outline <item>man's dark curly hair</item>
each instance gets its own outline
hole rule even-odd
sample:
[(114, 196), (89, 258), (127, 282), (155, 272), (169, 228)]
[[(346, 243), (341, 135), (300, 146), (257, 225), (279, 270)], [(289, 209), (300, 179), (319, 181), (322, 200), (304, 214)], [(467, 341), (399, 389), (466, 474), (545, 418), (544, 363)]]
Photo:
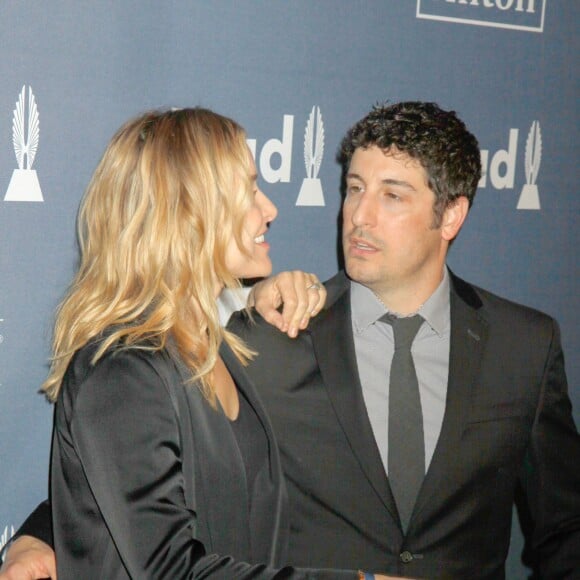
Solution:
[(381, 104), (374, 106), (370, 113), (351, 128), (341, 143), (338, 158), (345, 174), (356, 149), (377, 146), (387, 153), (392, 147), (419, 161), (426, 172), (429, 188), (435, 193), (436, 199), (434, 206), (435, 226), (439, 226), (445, 209), (461, 196), (466, 196), (471, 207), (481, 175), (481, 163), (478, 142), (474, 135), (470, 133), (454, 111), (444, 111), (436, 103), (420, 102), (403, 102), (395, 104)]

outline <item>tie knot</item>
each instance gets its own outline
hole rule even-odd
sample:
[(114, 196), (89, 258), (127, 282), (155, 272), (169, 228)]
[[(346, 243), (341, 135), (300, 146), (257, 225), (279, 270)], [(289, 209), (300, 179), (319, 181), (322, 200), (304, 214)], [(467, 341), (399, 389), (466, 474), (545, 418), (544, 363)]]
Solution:
[(424, 320), (419, 314), (409, 317), (404, 317), (402, 318), (387, 314), (380, 319), (393, 327), (395, 346), (396, 349), (403, 348), (410, 348), (415, 337)]

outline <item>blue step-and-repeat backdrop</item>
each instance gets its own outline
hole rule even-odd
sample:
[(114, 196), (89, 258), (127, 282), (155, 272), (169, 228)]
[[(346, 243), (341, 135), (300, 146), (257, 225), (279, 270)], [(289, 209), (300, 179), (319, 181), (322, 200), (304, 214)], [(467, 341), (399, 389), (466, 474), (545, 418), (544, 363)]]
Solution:
[[(136, 0), (81, 2), (74, 0), (4, 0), (0, 5), (0, 535), (0, 547), (46, 492), (52, 408), (37, 391), (46, 374), (54, 309), (70, 280), (76, 264), (75, 218), (79, 200), (108, 139), (124, 120), (148, 108), (204, 105), (237, 119), (246, 128), (264, 187), (281, 212), (269, 235), (276, 270), (302, 268), (325, 278), (336, 272), (340, 170), (334, 158), (343, 132), (379, 101), (430, 100), (457, 111), (479, 139), (485, 172), (472, 213), (450, 255), (450, 267), (467, 280), (554, 315), (561, 325), (576, 422), (580, 416), (580, 339), (578, 150), (579, 50), (580, 1), (574, 0), (260, 0), (172, 1)], [(323, 147), (323, 157), (317, 172), (305, 165), (305, 130), (310, 124)], [(526, 577), (519, 560), (522, 540), (515, 523), (508, 572), (510, 578)]]

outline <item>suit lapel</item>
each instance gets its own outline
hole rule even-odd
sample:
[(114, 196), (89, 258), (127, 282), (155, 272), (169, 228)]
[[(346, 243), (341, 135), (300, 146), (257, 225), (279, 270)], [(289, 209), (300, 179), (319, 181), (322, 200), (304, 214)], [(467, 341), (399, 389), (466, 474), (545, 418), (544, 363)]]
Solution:
[(441, 431), (434, 454), (414, 509), (413, 519), (420, 515), (422, 511), (428, 507), (436, 495), (441, 496), (446, 487), (442, 482), (449, 473), (449, 465), (454, 463), (457, 449), (461, 442), (461, 436), (467, 419), (471, 401), (488, 335), (487, 323), (479, 311), (481, 301), (471, 286), (450, 273), (451, 277), (450, 313), (451, 323), (450, 351), (448, 385), (445, 412)]
[(317, 360), (324, 384), (340, 425), (348, 440), (353, 452), (369, 482), (395, 520), (399, 521), (396, 506), (386, 476), (367, 413), (362, 393), (356, 360), (351, 319), (349, 285), (345, 277), (336, 299), (325, 312), (311, 323), (310, 331)]

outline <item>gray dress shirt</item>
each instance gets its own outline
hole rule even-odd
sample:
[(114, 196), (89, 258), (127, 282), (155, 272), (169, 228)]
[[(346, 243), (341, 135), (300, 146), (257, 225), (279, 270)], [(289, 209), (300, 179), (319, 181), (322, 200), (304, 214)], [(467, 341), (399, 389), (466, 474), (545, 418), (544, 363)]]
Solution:
[[(353, 331), (356, 358), (363, 395), (371, 425), (380, 453), (384, 467), (387, 473), (388, 437), (389, 378), (394, 348), (393, 328), (388, 324), (377, 320), (389, 311), (369, 288), (352, 281), (350, 293)], [(450, 285), (448, 272), (445, 267), (442, 281), (435, 291), (417, 312), (425, 319), (414, 341), (411, 349), (418, 380), (424, 424), (425, 450), (425, 466), (427, 471), (440, 433), (445, 410), (449, 365), (450, 337)]]

